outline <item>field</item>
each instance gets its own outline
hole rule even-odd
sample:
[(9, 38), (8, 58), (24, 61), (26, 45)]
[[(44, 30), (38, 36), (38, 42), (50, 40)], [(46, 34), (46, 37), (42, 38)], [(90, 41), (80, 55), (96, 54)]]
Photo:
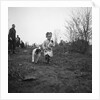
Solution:
[(19, 48), (16, 49), (16, 54), (12, 54), (8, 55), (8, 92), (11, 93), (92, 93), (92, 57), (88, 55), (85, 55), (77, 53), (62, 52), (62, 48), (58, 48), (60, 47), (54, 49), (54, 57), (51, 59), (50, 64), (46, 64), (44, 58), (43, 53), (38, 63), (37, 64), (33, 64), (31, 61), (31, 55), (32, 49), (31, 47), (23, 49)]

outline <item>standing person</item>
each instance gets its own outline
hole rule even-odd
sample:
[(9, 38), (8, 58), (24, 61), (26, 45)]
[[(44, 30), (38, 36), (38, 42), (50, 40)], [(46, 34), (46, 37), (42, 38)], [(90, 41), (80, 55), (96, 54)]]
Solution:
[(19, 47), (20, 45), (20, 39), (19, 35), (17, 35), (16, 42), (16, 46)]
[(50, 58), (53, 57), (53, 50), (54, 44), (52, 39), (51, 41), (52, 35), (52, 33), (51, 32), (47, 32), (46, 34), (46, 38), (48, 38), (43, 42), (43, 46), (42, 44), (44, 50), (44, 54), (46, 62), (47, 63), (51, 62), (50, 61)]
[(8, 38), (9, 44), (9, 48), (14, 55), (15, 53), (16, 41), (16, 35), (15, 24), (12, 24), (12, 27), (9, 31)]
[(22, 48), (24, 48), (24, 43), (21, 39), (20, 46)]

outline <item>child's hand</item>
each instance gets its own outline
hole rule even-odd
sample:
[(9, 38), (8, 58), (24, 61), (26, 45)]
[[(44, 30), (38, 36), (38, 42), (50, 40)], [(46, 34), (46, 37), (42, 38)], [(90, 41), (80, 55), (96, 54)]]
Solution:
[(49, 47), (53, 47), (53, 46), (52, 42), (49, 46)]
[(48, 46), (48, 50), (51, 50), (50, 46), (49, 48)]

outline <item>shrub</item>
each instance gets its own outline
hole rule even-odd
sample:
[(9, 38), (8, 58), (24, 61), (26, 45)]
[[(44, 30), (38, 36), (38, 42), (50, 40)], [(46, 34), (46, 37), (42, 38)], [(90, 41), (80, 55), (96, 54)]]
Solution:
[(87, 50), (89, 46), (89, 42), (86, 42), (88, 41), (78, 39), (78, 40), (75, 41), (71, 43), (71, 45), (69, 47), (69, 52), (75, 52), (82, 53), (82, 54), (86, 53)]

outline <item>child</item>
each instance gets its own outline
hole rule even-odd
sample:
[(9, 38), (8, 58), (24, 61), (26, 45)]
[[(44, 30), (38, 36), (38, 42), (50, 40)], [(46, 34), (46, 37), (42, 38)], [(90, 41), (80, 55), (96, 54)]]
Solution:
[(52, 33), (51, 32), (47, 32), (46, 34), (46, 38), (47, 38), (44, 42), (42, 46), (43, 46), (45, 59), (47, 64), (48, 62), (49, 64), (50, 58), (51, 57), (53, 57), (53, 49), (52, 51), (54, 44), (52, 39), (51, 41), (52, 35)]

